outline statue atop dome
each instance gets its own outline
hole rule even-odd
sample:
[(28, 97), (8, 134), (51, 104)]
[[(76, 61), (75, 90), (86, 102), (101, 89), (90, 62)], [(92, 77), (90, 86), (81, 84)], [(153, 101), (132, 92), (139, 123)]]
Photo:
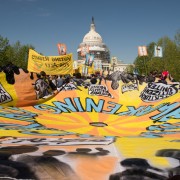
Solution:
[(92, 24), (96, 24), (94, 22), (94, 17), (92, 15)]
[(90, 26), (90, 31), (95, 31), (95, 27), (94, 18), (92, 15), (92, 22)]

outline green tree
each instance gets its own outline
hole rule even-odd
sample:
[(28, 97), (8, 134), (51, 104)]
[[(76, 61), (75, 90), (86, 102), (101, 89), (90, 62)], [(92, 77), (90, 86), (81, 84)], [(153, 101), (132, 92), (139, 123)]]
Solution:
[(140, 57), (138, 56), (134, 62), (135, 68), (136, 69), (138, 70), (139, 74), (145, 74), (146, 70), (145, 64), (145, 60), (144, 57)]
[(161, 38), (158, 42), (163, 48), (163, 57), (162, 59), (163, 69), (167, 69), (174, 78), (179, 81), (180, 79), (180, 74), (179, 76), (180, 69), (179, 64), (180, 66), (180, 61), (179, 56), (180, 58), (179, 53), (180, 53), (179, 49), (176, 43), (175, 44), (175, 39), (174, 41), (167, 37), (165, 37)]
[(133, 73), (134, 67), (135, 66), (131, 64), (129, 65), (128, 65), (126, 69), (127, 73)]
[(35, 48), (31, 45), (21, 45), (21, 44), (18, 40), (16, 43), (11, 46), (12, 51), (11, 54), (12, 55), (14, 56), (12, 57), (13, 56), (9, 56), (9, 58), (13, 58), (13, 59), (14, 64), (18, 66), (18, 67), (25, 68), (27, 69), (28, 57), (29, 49), (33, 49)]
[[(180, 29), (176, 34), (174, 38), (174, 40), (171, 40), (168, 36), (160, 38), (157, 43), (153, 42), (149, 43), (147, 46), (148, 56), (142, 57), (137, 56), (134, 62), (135, 68), (138, 69), (139, 73), (142, 74), (148, 74), (153, 71), (156, 71), (160, 73), (165, 69), (167, 69), (175, 80), (178, 81), (180, 81), (180, 36)], [(163, 50), (163, 57), (154, 57), (154, 46), (156, 45), (161, 46)]]
[(180, 47), (180, 28), (175, 35), (175, 39), (174, 37), (175, 41), (176, 44), (179, 50)]
[(0, 66), (1, 66), (5, 65), (8, 60), (8, 57), (6, 56), (6, 52), (10, 46), (9, 44), (9, 40), (6, 38), (2, 38), (4, 37), (0, 36)]
[(6, 38), (2, 38), (4, 37), (0, 36), (0, 66), (3, 66), (10, 62), (17, 66), (22, 68), (27, 69), (28, 57), (29, 49), (36, 49), (31, 45), (22, 45), (19, 40), (14, 44), (10, 45), (9, 42), (10, 41)]

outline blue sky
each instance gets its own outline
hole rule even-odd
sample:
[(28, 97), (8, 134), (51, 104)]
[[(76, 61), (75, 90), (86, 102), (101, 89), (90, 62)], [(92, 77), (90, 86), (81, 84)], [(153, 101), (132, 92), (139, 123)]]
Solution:
[(102, 36), (103, 42), (107, 45), (111, 52), (111, 56), (116, 56), (125, 63), (133, 63), (133, 62), (137, 56), (137, 47), (141, 45), (147, 45), (151, 42), (156, 42), (162, 37), (167, 36), (173, 40), (175, 35), (180, 27), (180, 0), (62, 0), (0, 0), (0, 36), (9, 38), (10, 44), (20, 41), (22, 45), (30, 44), (33, 45), (38, 53), (42, 53), (46, 56), (57, 56), (58, 54), (57, 43), (65, 43), (67, 46), (68, 53), (72, 53), (75, 61), (77, 58), (77, 50), (78, 46), (82, 41), (84, 36), (89, 32), (92, 16), (94, 17), (97, 32)]

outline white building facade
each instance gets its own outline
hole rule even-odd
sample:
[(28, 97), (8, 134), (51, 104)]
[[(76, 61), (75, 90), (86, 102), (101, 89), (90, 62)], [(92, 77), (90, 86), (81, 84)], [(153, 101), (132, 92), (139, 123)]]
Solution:
[(90, 31), (84, 36), (83, 40), (79, 45), (77, 50), (78, 58), (77, 63), (80, 64), (84, 64), (86, 58), (81, 52), (83, 48), (88, 48), (90, 54), (94, 54), (94, 63), (100, 65), (100, 69), (108, 72), (113, 71), (117, 71), (115, 70), (122, 71), (126, 71), (126, 69), (129, 64), (124, 64), (119, 62), (122, 62), (118, 60), (117, 57), (110, 57), (110, 51), (106, 45), (107, 44), (103, 43), (103, 40), (100, 34), (96, 32), (94, 20), (94, 18), (92, 18), (92, 21), (90, 27)]

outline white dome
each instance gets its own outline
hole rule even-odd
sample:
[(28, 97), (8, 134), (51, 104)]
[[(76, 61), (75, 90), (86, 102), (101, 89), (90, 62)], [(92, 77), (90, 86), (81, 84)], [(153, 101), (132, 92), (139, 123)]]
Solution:
[(83, 39), (84, 44), (85, 43), (89, 42), (93, 42), (102, 43), (102, 39), (100, 35), (96, 32), (95, 31), (91, 31), (85, 35)]
[(100, 34), (96, 32), (95, 28), (94, 19), (93, 17), (92, 19), (92, 23), (91, 23), (89, 32), (84, 36), (83, 40), (84, 41), (80, 43), (77, 50), (78, 58), (80, 60), (84, 60), (85, 58), (84, 54), (81, 53), (83, 47), (88, 47), (88, 53), (93, 53), (94, 55), (94, 59), (96, 60), (100, 60), (105, 63), (109, 63), (110, 61), (110, 52), (107, 46), (103, 42), (103, 40)]
[(90, 31), (85, 35), (83, 39), (83, 43), (93, 42), (98, 43), (102, 43), (102, 37), (95, 31), (95, 27), (94, 23), (92, 23), (90, 29)]

